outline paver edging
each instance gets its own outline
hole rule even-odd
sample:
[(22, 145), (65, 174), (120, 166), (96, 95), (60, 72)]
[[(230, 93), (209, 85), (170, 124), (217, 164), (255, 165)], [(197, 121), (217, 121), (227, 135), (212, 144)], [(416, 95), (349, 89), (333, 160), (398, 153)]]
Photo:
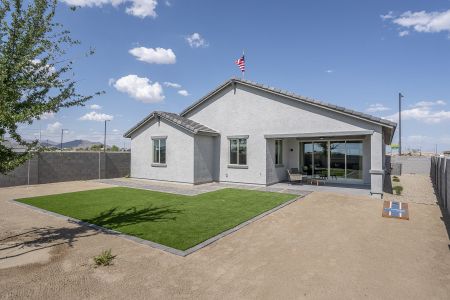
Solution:
[(66, 216), (17, 201), (18, 199), (7, 200), (17, 205), (25, 207), (36, 211), (45, 214), (65, 220), (83, 226), (89, 227), (95, 229), (104, 233), (114, 235), (141, 244), (180, 256), (184, 257), (197, 251), (232, 233), (284, 207), (293, 203), (309, 194), (299, 196), (281, 204), (252, 218), (210, 238), (186, 250), (180, 250), (168, 246), (123, 233), (97, 225)]

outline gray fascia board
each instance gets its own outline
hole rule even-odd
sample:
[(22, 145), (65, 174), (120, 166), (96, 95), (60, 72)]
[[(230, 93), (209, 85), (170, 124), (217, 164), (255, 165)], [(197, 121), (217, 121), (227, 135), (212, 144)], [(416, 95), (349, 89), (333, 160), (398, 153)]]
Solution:
[(211, 97), (215, 95), (221, 91), (228, 86), (228, 85), (234, 83), (232, 82), (236, 82), (235, 79), (230, 79), (232, 80), (228, 80), (221, 85), (217, 88), (207, 94), (199, 100), (195, 102), (178, 114), (183, 117), (188, 113), (200, 105), (204, 102)]
[(123, 137), (126, 138), (131, 138), (131, 134), (134, 132), (146, 123), (152, 118), (154, 117), (155, 113), (156, 112), (152, 112), (130, 129), (126, 132), (124, 133)]
[(170, 115), (166, 116), (166, 115), (155, 112), (152, 112), (152, 113), (140, 122), (134, 127), (128, 131), (124, 134), (124, 137), (129, 138), (131, 137), (131, 134), (147, 123), (149, 121), (156, 116), (160, 117), (160, 118), (165, 120), (171, 124), (180, 128), (188, 132), (193, 134), (212, 135), (219, 135), (218, 133), (200, 130), (196, 130), (192, 128), (192, 126), (186, 127), (188, 126), (184, 126), (180, 120), (176, 120), (171, 118)]

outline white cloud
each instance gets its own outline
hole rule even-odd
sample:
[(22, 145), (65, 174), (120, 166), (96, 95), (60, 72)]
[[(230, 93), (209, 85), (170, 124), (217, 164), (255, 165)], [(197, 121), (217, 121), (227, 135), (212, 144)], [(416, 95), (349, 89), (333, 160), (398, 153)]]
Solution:
[(52, 123), (47, 125), (47, 131), (51, 133), (53, 133), (61, 129), (62, 127), (62, 123), (61, 123), (57, 121), (57, 122)]
[(177, 83), (169, 82), (164, 82), (163, 84), (167, 87), (169, 87), (177, 89), (181, 88), (181, 85)]
[(394, 18), (393, 11), (389, 11), (388, 13), (384, 15), (380, 15), (380, 16), (382, 20), (386, 20), (393, 19)]
[(330, 74), (334, 72), (334, 70), (329, 69), (325, 71), (326, 73)]
[(157, 15), (155, 10), (158, 3), (157, 0), (61, 0), (71, 6), (88, 7), (93, 7), (95, 6), (100, 7), (104, 5), (111, 5), (116, 7), (122, 4), (127, 3), (132, 4), (126, 8), (126, 13), (135, 16), (142, 18), (149, 17), (155, 18)]
[(87, 121), (97, 121), (99, 122), (107, 120), (112, 120), (114, 116), (102, 113), (98, 113), (94, 111), (93, 111), (89, 113), (87, 113), (81, 117), (80, 116), (80, 120)]
[(186, 39), (186, 40), (189, 44), (191, 48), (208, 47), (209, 45), (203, 37), (198, 33), (194, 33), (184, 39)]
[[(50, 65), (46, 64), (45, 66), (42, 66), (42, 68), (39, 68), (39, 71), (46, 69), (48, 74), (49, 75), (50, 75), (55, 72), (56, 72), (56, 68)], [(31, 60), (31, 62), (33, 65), (37, 65), (41, 64), (41, 60), (39, 59), (35, 59)]]
[(131, 7), (127, 7), (126, 9), (126, 13), (127, 13), (134, 16), (141, 17), (139, 18), (151, 17), (155, 18), (157, 15), (155, 11), (157, 5), (157, 1), (155, 0), (131, 0), (132, 4)]
[(399, 36), (402, 37), (409, 35), (409, 31), (407, 30), (403, 31), (401, 31), (399, 32)]
[(176, 61), (176, 57), (172, 49), (156, 48), (137, 47), (130, 50), (129, 49), (129, 53), (136, 57), (140, 61), (157, 64), (174, 64)]
[(416, 103), (411, 106), (416, 107), (423, 107), (434, 106), (438, 106), (436, 105), (442, 106), (446, 105), (446, 102), (442, 100), (438, 100), (436, 101), (421, 101)]
[(97, 110), (101, 109), (102, 107), (100, 105), (96, 104), (92, 104), (91, 106), (90, 104), (90, 109)]
[[(390, 19), (394, 23), (402, 28), (411, 29), (417, 32), (433, 33), (438, 32), (450, 32), (450, 8), (449, 10), (438, 12), (440, 11), (431, 12), (421, 11), (415, 12), (407, 11), (403, 13), (399, 16), (395, 16), (391, 13), (387, 15), (380, 17), (384, 20)], [(406, 36), (408, 31), (401, 31), (399, 36)]]
[(378, 112), (390, 110), (391, 109), (387, 107), (380, 103), (375, 103), (377, 104), (370, 104), (368, 108), (365, 110), (368, 112)]
[(189, 96), (190, 95), (187, 90), (179, 90), (178, 93), (179, 94), (183, 96)]
[(40, 117), (40, 119), (45, 120), (53, 119), (55, 117), (55, 113), (53, 112), (47, 112), (43, 113)]
[(114, 84), (115, 80), (114, 78), (110, 78), (108, 81), (108, 85), (111, 86)]
[[(405, 110), (402, 110), (402, 120), (414, 120), (419, 121), (430, 124), (434, 124), (449, 120), (450, 120), (450, 111), (442, 110), (432, 110), (437, 106), (441, 106), (445, 105), (445, 101), (439, 100), (437, 101), (422, 101), (414, 104), (409, 108)], [(398, 113), (394, 114), (386, 117), (385, 118), (392, 121), (398, 122)]]
[(153, 103), (162, 101), (165, 98), (162, 87), (158, 82), (152, 83), (149, 78), (144, 77), (140, 77), (131, 74), (123, 77), (117, 80), (114, 84), (114, 86), (118, 91), (126, 93), (131, 97), (136, 99), (145, 103)]
[(172, 5), (172, 3), (171, 2), (166, 0), (165, 3), (165, 4), (167, 7), (171, 7)]

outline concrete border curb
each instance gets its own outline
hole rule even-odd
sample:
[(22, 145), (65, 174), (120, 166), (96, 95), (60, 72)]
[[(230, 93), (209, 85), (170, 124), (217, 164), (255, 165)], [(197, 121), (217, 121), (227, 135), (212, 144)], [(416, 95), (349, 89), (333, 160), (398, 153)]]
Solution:
[(238, 230), (284, 207), (293, 203), (309, 194), (297, 196), (293, 199), (283, 203), (250, 219), (236, 226), (214, 236), (184, 251), (167, 246), (127, 234), (83, 221), (63, 215), (20, 202), (15, 199), (9, 200), (7, 201), (17, 205), (31, 209), (38, 212), (65, 220), (71, 223), (75, 223), (81, 226), (89, 227), (107, 234), (115, 235), (128, 240), (173, 254), (184, 257), (197, 251)]

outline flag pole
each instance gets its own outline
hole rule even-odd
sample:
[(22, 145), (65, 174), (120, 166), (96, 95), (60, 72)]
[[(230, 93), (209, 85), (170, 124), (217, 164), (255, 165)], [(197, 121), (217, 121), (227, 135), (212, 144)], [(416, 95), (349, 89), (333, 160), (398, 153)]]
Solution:
[[(242, 79), (244, 79), (245, 75), (244, 77), (245, 73), (245, 70), (242, 70), (241, 74), (242, 72)], [(244, 59), (245, 62), (245, 53), (244, 48), (242, 53), (244, 53), (242, 55)]]

